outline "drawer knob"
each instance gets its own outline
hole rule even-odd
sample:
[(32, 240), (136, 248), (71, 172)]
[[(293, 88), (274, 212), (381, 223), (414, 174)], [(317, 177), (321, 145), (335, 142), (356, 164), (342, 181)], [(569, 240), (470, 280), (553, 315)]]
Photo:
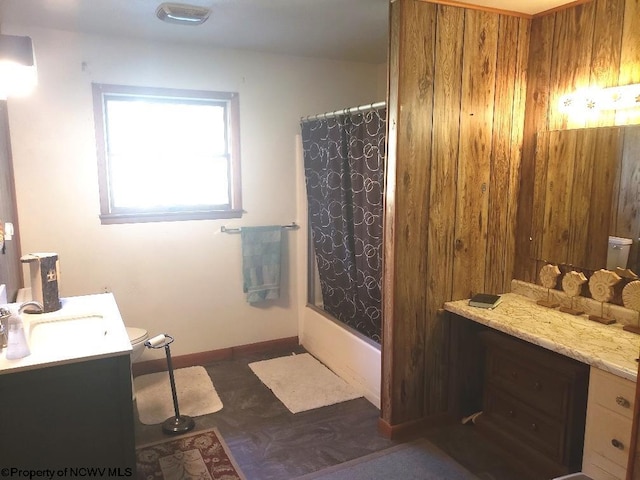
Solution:
[(620, 406), (625, 408), (629, 408), (630, 407), (630, 403), (627, 399), (622, 396), (617, 396), (616, 399), (616, 403)]
[(611, 440), (611, 445), (620, 450), (624, 450), (624, 444), (615, 438)]
[(509, 410), (508, 412), (508, 416), (512, 417), (514, 416), (514, 412), (513, 410)]
[(531, 426), (531, 430), (536, 431), (538, 430), (538, 427), (536, 423), (532, 423)]
[(540, 391), (542, 387), (542, 386), (541, 382), (537, 381), (534, 384), (534, 388), (536, 391)]

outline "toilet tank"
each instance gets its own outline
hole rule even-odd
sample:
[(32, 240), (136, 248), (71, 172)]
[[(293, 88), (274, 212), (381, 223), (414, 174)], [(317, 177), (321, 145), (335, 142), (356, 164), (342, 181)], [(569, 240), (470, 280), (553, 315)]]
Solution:
[(613, 236), (609, 236), (609, 240), (607, 254), (607, 270), (615, 270), (616, 266), (623, 269), (627, 269), (627, 264), (629, 253), (632, 243), (632, 239)]

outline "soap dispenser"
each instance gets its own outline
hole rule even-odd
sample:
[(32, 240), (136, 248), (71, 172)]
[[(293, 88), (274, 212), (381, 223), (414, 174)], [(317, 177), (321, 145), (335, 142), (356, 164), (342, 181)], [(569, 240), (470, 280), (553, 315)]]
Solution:
[(18, 314), (13, 313), (8, 320), (8, 333), (6, 357), (8, 359), (19, 359), (30, 355), (30, 350), (27, 342), (22, 319)]

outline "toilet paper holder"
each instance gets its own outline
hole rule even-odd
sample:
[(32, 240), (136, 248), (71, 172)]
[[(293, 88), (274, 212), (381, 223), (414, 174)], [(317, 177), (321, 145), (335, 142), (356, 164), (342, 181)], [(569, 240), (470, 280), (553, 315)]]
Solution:
[(194, 428), (195, 424), (193, 418), (180, 414), (176, 389), (170, 350), (170, 344), (174, 342), (174, 338), (168, 334), (160, 334), (144, 342), (144, 344), (147, 348), (158, 349), (164, 348), (166, 353), (167, 363), (175, 415), (165, 420), (162, 425), (162, 430), (166, 433), (171, 433), (173, 434), (186, 432)]

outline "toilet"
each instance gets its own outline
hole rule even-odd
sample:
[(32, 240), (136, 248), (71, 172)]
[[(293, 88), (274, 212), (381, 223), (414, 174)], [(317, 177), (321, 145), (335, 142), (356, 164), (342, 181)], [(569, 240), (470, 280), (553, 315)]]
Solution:
[[(130, 355), (132, 364), (138, 360), (141, 356), (145, 349), (144, 343), (148, 338), (148, 332), (144, 329), (132, 327), (125, 327), (132, 347), (132, 351)], [(133, 376), (131, 372), (132, 395), (132, 399), (135, 400), (135, 391), (133, 381)]]
[(607, 270), (615, 270), (616, 266), (622, 269), (627, 269), (628, 256), (633, 242), (631, 238), (624, 238), (613, 236), (609, 236), (609, 240), (607, 256)]
[(131, 363), (136, 362), (141, 356), (145, 348), (144, 343), (148, 338), (148, 332), (144, 329), (132, 327), (125, 327), (132, 347), (131, 359)]

